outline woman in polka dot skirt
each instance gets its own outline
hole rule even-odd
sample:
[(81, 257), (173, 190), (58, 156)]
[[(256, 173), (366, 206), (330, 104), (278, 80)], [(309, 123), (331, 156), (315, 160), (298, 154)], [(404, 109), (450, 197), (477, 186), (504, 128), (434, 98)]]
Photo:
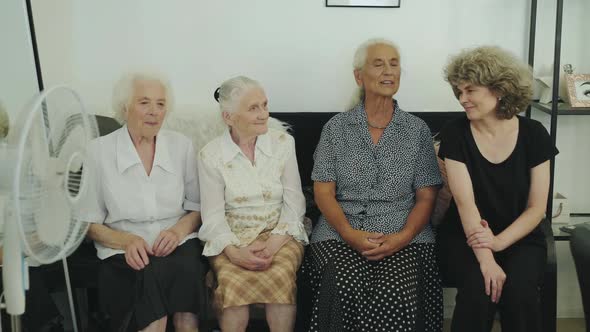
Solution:
[(442, 291), (434, 251), (434, 235), (429, 220), (441, 181), (429, 129), (424, 121), (401, 110), (393, 96), (398, 91), (400, 79), (400, 55), (397, 47), (389, 40), (368, 40), (357, 49), (354, 59), (354, 75), (359, 88), (359, 98), (352, 109), (334, 116), (325, 126), (314, 156), (315, 161), (313, 173), (315, 199), (322, 214), (313, 232), (311, 242), (300, 272), (300, 302), (298, 316), (298, 329), (309, 331), (442, 331)]

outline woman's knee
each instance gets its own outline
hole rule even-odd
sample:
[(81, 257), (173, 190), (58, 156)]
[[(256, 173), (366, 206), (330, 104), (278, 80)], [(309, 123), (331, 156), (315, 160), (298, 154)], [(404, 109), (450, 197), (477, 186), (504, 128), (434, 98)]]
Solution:
[(539, 305), (540, 301), (540, 294), (538, 285), (534, 283), (522, 283), (518, 284), (514, 283), (507, 283), (504, 288), (502, 292), (501, 299), (502, 304), (506, 307), (517, 311), (523, 308)]
[(178, 330), (184, 331), (185, 330), (196, 329), (198, 326), (198, 321), (197, 317), (194, 313), (186, 312), (180, 312), (174, 314), (173, 321), (174, 327)]
[(478, 307), (487, 308), (491, 301), (491, 296), (486, 294), (484, 286), (483, 277), (480, 284), (471, 284), (464, 287), (457, 288), (456, 303), (474, 308)]

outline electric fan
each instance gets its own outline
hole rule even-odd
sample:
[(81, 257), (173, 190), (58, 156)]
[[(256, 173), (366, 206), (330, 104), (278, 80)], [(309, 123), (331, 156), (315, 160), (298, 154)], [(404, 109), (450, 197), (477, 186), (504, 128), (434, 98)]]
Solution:
[[(88, 142), (98, 136), (98, 129), (94, 115), (87, 114), (78, 94), (70, 88), (63, 86), (57, 86), (44, 91), (20, 113), (19, 121), (10, 130), (5, 144), (0, 145), (0, 194), (6, 202), (5, 212), (0, 211), (0, 219), (4, 218), (4, 240), (3, 267), (2, 271), (7, 312), (13, 316), (13, 327), (18, 324), (18, 316), (25, 312), (25, 297), (24, 292), (27, 287), (27, 268), (24, 257), (42, 264), (49, 264), (61, 259), (63, 260), (69, 299), (71, 305), (72, 297), (65, 257), (74, 251), (83, 239), (89, 224), (76, 220), (73, 213), (78, 199), (85, 193), (87, 177), (92, 175), (85, 173), (82, 166), (85, 159), (85, 149)], [(76, 329), (76, 321), (72, 309), (72, 318)]]

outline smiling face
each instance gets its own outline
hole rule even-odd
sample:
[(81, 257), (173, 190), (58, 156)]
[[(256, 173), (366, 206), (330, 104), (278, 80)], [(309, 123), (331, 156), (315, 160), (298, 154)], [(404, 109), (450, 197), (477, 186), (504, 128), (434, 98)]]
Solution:
[(479, 120), (491, 116), (496, 116), (496, 111), (498, 107), (498, 96), (488, 88), (484, 86), (477, 85), (470, 83), (461, 83), (456, 88), (458, 93), (457, 97), (464, 109), (469, 120)]
[(160, 82), (151, 80), (136, 80), (134, 84), (133, 94), (127, 108), (127, 125), (130, 131), (142, 137), (155, 137), (160, 129), (167, 111), (167, 107), (166, 92), (164, 87)]
[(226, 122), (239, 137), (252, 137), (264, 134), (267, 132), (268, 128), (267, 124), (269, 115), (268, 106), (268, 100), (263, 89), (256, 87), (254, 87), (247, 90), (241, 97), (233, 113), (228, 113), (224, 115)]
[(400, 58), (399, 54), (395, 48), (389, 45), (381, 44), (376, 44), (368, 48), (366, 60), (363, 68), (354, 72), (356, 83), (364, 89), (366, 98), (370, 98), (378, 96), (391, 98), (397, 92), (399, 88), (401, 70), (400, 67)]

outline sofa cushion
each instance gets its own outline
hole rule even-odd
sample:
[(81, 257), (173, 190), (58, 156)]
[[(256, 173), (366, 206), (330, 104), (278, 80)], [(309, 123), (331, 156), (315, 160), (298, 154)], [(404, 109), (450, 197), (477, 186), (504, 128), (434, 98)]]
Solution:
[[(436, 200), (434, 209), (431, 217), (431, 221), (434, 226), (438, 226), (441, 222), (445, 214), (449, 207), (452, 196), (448, 183), (445, 165), (444, 160), (443, 160), (437, 156), (437, 160), (442, 179), (443, 179), (443, 186), (439, 190)], [(439, 141), (434, 143), (435, 152), (438, 156), (438, 152), (440, 145)]]

